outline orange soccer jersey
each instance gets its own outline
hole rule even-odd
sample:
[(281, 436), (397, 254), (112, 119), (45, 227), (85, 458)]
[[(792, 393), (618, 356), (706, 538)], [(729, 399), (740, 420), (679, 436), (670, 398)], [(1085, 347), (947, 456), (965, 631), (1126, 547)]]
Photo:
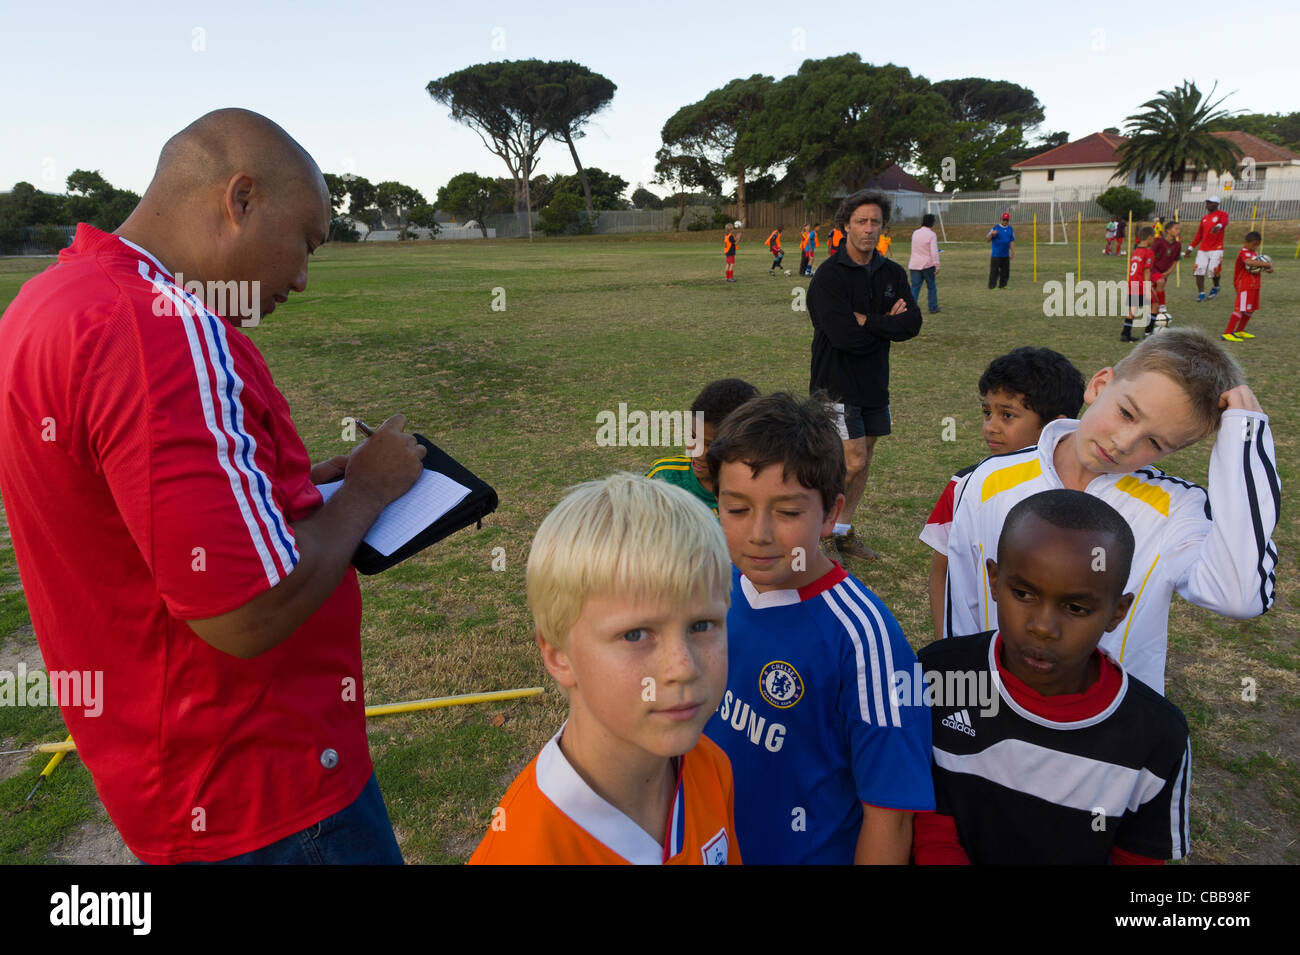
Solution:
[(682, 760), (677, 793), (666, 829), (666, 846), (660, 844), (632, 820), (593, 791), (571, 766), (558, 746), (558, 733), (514, 780), (494, 812), (492, 826), (470, 859), (469, 864), (537, 865), (546, 864), (741, 864), (735, 833), (732, 772), (727, 756), (706, 736)]

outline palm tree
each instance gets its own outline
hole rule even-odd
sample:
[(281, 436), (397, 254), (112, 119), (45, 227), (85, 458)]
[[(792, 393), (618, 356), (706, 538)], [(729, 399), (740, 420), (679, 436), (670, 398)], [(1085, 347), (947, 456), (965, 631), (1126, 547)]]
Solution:
[(1160, 91), (1157, 97), (1142, 104), (1145, 111), (1126, 117), (1126, 133), (1129, 138), (1119, 149), (1121, 158), (1116, 175), (1126, 175), (1131, 172), (1181, 183), (1188, 165), (1194, 168), (1193, 178), (1199, 178), (1206, 169), (1221, 174), (1235, 169), (1241, 156), (1241, 149), (1230, 141), (1212, 134), (1211, 123), (1231, 116), (1230, 112), (1216, 109), (1226, 97), (1211, 103), (1215, 87), (1204, 97), (1194, 83), (1187, 80), (1171, 91)]

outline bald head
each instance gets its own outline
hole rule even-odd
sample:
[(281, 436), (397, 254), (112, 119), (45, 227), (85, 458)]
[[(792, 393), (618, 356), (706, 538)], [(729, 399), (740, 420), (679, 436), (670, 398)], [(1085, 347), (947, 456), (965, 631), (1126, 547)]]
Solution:
[(172, 272), (203, 283), (244, 283), (256, 292), (262, 315), (268, 314), (292, 292), (306, 289), (308, 255), (327, 238), (331, 212), (329, 193), (317, 164), (302, 146), (270, 119), (248, 110), (231, 108), (207, 113), (168, 140), (162, 150), (155, 174), (138, 207), (116, 232), (150, 251)]
[(162, 149), (154, 178), (145, 196), (175, 202), (214, 188), (222, 190), (232, 177), (242, 173), (276, 193), (298, 188), (316, 190), (328, 196), (319, 168), (308, 152), (280, 126), (258, 113), (238, 108), (226, 108), (207, 113), (169, 139)]

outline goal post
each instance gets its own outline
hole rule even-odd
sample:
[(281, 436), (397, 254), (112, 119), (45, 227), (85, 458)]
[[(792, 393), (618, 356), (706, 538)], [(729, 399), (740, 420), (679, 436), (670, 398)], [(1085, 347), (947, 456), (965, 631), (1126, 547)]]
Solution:
[[(1040, 221), (1046, 217), (1049, 228), (1048, 245), (1069, 244), (1068, 223), (1061, 200), (1054, 194), (1024, 203), (1017, 194), (994, 197), (960, 197), (927, 200), (927, 212), (936, 216), (943, 241), (947, 242), (946, 225), (980, 225), (997, 223), (1004, 212), (1009, 213), (1013, 224), (1029, 225), (1035, 212), (1039, 213)], [(1064, 237), (1058, 241), (1055, 234), (1059, 227)]]

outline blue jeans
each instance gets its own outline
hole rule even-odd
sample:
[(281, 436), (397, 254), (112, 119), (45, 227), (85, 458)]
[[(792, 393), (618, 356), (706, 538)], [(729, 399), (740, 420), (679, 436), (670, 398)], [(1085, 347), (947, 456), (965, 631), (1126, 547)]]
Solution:
[(213, 863), (192, 863), (223, 865), (293, 865), (316, 864), (349, 865), (402, 865), (403, 861), (374, 772), (356, 800), (339, 812), (299, 832), (256, 850)]
[(910, 270), (911, 286), (911, 292), (914, 300), (918, 299), (919, 291), (923, 281), (927, 284), (928, 312), (933, 313), (939, 309), (935, 274), (936, 270), (933, 266), (920, 270)]

